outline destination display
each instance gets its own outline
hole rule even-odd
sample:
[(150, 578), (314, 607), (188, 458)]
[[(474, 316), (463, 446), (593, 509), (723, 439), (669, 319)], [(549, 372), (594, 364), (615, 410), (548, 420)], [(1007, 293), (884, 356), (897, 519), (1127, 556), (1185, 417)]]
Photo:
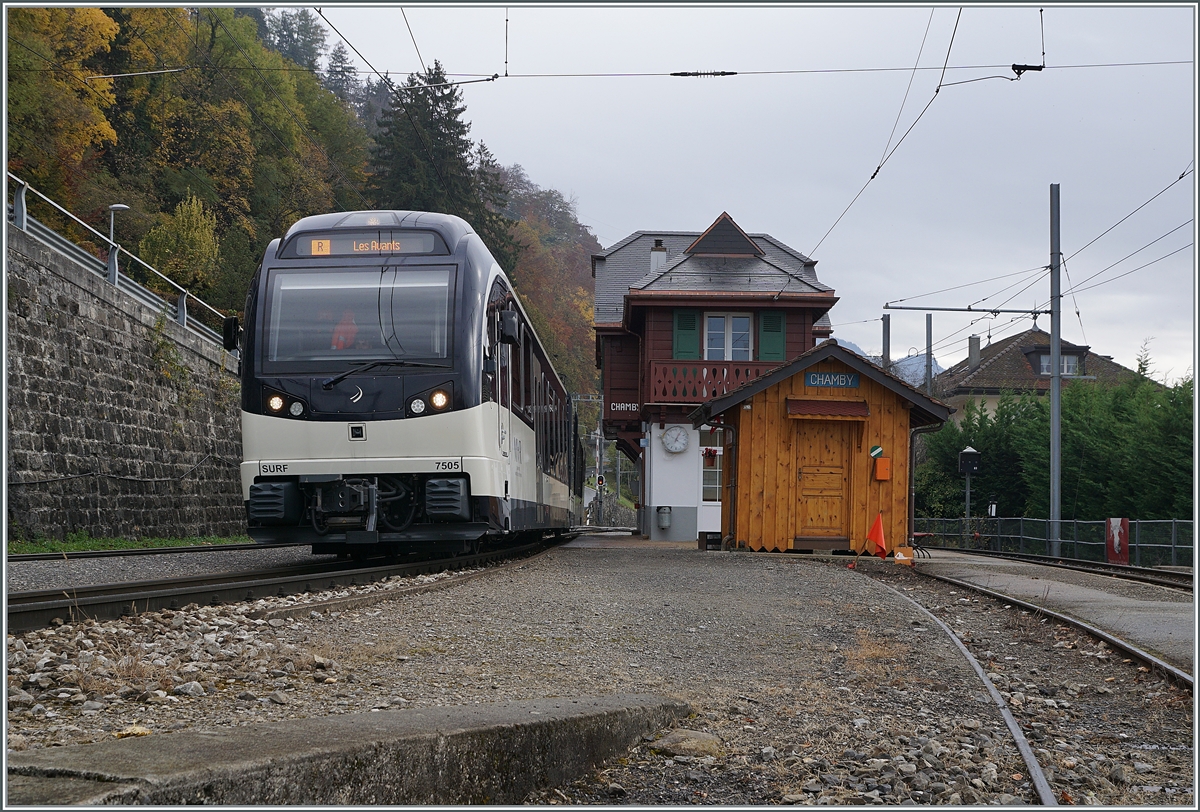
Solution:
[(442, 254), (448, 253), (438, 235), (431, 232), (371, 229), (360, 231), (340, 231), (301, 234), (290, 242), (284, 252), (286, 258), (299, 258), (350, 256), (362, 256)]

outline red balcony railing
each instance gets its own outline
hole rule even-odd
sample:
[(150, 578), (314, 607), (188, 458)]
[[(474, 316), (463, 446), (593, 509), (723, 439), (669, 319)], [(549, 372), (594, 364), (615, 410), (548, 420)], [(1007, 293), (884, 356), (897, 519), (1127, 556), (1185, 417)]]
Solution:
[(779, 362), (725, 362), (683, 361), (651, 361), (650, 395), (646, 398), (646, 403), (702, 403), (725, 394), (779, 366)]

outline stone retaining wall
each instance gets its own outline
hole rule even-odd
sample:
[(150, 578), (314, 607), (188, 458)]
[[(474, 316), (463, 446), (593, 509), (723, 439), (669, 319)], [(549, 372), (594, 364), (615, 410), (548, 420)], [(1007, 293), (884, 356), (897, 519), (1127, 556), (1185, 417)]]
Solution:
[(82, 531), (94, 537), (166, 537), (240, 534), (246, 532), (237, 466), (241, 453), (238, 363), (221, 348), (189, 332), (166, 315), (156, 312), (8, 223), (6, 262), (7, 299), (6, 350), (7, 483), (6, 522), (9, 538), (61, 538)]

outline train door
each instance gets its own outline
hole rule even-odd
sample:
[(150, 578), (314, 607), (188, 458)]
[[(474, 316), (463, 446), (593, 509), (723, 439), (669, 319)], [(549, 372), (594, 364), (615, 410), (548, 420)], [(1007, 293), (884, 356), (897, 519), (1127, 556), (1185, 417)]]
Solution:
[(536, 458), (536, 500), (539, 512), (539, 522), (544, 522), (545, 518), (541, 513), (545, 508), (545, 484), (547, 468), (546, 443), (547, 438), (546, 427), (546, 402), (544, 388), (544, 378), (540, 372), (540, 367), (534, 355), (534, 368), (537, 372), (534, 384), (534, 415)]
[(497, 440), (502, 457), (508, 458), (510, 452), (510, 444), (512, 397), (512, 366), (511, 345), (502, 342), (501, 311), (505, 308), (508, 296), (507, 289), (497, 280), (493, 285), (489, 295), (488, 312), (488, 332), (489, 354), (495, 365), (495, 398), (497, 405)]
[(509, 457), (512, 408), (512, 377), (511, 346), (500, 342), (496, 349), (499, 367), (498, 372), (498, 438), (500, 451), (503, 457)]

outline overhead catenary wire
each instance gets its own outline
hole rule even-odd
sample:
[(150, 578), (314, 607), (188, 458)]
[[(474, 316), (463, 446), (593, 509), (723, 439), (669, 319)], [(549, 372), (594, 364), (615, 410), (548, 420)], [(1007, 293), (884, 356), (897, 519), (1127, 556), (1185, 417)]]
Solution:
[(401, 7), (400, 9), (411, 39), (419, 61), (425, 74), (428, 75), (428, 69), (422, 56), (410, 23), (407, 18), (405, 10)]
[(1082, 292), (1093, 289), (1120, 279), (1163, 261), (1181, 252), (1193, 247), (1194, 243), (1190, 242), (1185, 245), (1172, 251), (1165, 255), (1111, 278), (1086, 287), (1081, 287), (1075, 288), (1076, 292)]
[[(1123, 273), (1117, 276), (1089, 286), (1083, 287), (1085, 280), (1062, 294), (1087, 291), (1150, 267), (1192, 247), (1194, 243), (1189, 243), (1158, 258)], [(966, 326), (947, 335), (934, 344), (934, 349), (945, 349), (962, 344), (961, 340), (953, 343), (948, 343), (950, 339), (968, 329), (987, 316), (982, 316), (973, 320)], [(1002, 334), (1012, 327), (1015, 323), (1028, 318), (1036, 318), (1033, 314), (1044, 309), (1047, 305), (1043, 304), (1032, 309), (1029, 315), (1014, 316), (1009, 322), (1008, 326), (999, 328), (996, 332)], [(1189, 223), (1185, 223), (1155, 240), (1105, 269), (1107, 270), (1157, 242), (1182, 227)], [(1089, 281), (1105, 271), (1101, 271), (1088, 277)], [(1080, 326), (1082, 332), (1083, 326), (1080, 316)], [(1086, 332), (1083, 339), (1086, 343)], [(1077, 308), (1077, 317), (1079, 312)]]
[(1109, 233), (1185, 178), (1192, 173), (1191, 165), (1190, 161), (1188, 167), (1173, 181), (1157, 193), (1115, 223), (1096, 237), (1089, 241), (1084, 246), (1073, 253), (1067, 259), (1074, 258), (1103, 237)]
[(887, 152), (870, 177), (827, 231), (807, 255), (812, 256), (829, 235), (837, 226), (873, 180), (877, 177), (881, 169), (909, 135), (935, 100), (942, 86), (958, 25), (961, 18), (962, 8), (960, 8), (955, 22), (938, 86), (935, 89), (932, 97), (890, 152)]
[(882, 152), (880, 160), (880, 166), (886, 158), (893, 137), (898, 126), (911, 89), (924, 48), (931, 25), (935, 8), (931, 8), (929, 17), (916, 60), (913, 67), (903, 99), (891, 132), (887, 142)]
[(420, 141), (428, 159), (444, 189), (448, 189), (449, 185), (444, 177), (428, 143), (423, 133), (413, 117), (408, 105), (401, 98), (399, 89), (386, 74), (381, 74), (363, 55), (354, 44), (349, 41), (324, 14), (322, 8), (315, 8), (318, 14), (370, 69), (373, 73), (386, 83), (395, 98), (400, 104)]
[(890, 301), (887, 304), (891, 305), (939, 294), (1007, 278), (1012, 276), (1025, 275), (1035, 272), (1048, 270), (1050, 266), (1039, 266), (1016, 272), (1012, 272), (949, 287), (930, 292), (902, 298)]
[(1063, 271), (1067, 278), (1068, 284), (1068, 290), (1071, 294), (1074, 307), (1075, 314), (1084, 338), (1084, 343), (1087, 344), (1086, 332), (1082, 320), (1081, 313), (1075, 293), (1068, 268), (1066, 262), (1062, 262), (1061, 265)]
[[(1172, 229), (1104, 268), (1081, 280), (1081, 282), (1067, 290), (1062, 294), (1077, 292), (1081, 290), (1080, 286), (1103, 274), (1136, 255), (1190, 224), (1194, 222), (1194, 217), (1189, 219)], [(1119, 276), (1112, 279), (1120, 278)]]

